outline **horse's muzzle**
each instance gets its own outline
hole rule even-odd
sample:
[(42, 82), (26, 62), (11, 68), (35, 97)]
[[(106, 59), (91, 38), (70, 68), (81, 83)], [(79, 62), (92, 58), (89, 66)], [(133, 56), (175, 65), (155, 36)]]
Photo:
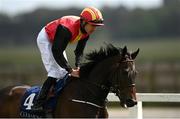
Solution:
[(133, 99), (128, 99), (120, 103), (122, 107), (126, 108), (135, 106), (136, 104), (137, 106), (137, 101)]

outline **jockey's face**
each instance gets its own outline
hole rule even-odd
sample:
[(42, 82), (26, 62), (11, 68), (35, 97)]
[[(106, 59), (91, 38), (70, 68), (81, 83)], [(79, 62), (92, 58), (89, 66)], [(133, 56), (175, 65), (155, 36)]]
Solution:
[(92, 25), (88, 23), (85, 25), (85, 30), (88, 34), (92, 34), (96, 29), (96, 26), (94, 25)]

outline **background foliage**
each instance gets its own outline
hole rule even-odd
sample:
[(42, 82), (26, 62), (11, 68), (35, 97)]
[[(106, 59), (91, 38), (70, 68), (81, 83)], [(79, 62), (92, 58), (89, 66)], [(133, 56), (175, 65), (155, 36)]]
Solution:
[[(146, 10), (137, 8), (137, 9), (130, 10), (122, 6), (115, 8), (111, 8), (105, 7), (101, 10), (104, 16), (105, 23), (105, 27), (98, 32), (99, 33), (94, 34), (94, 38), (99, 39), (119, 41), (127, 40), (125, 41), (134, 40), (143, 40), (148, 37), (146, 40), (151, 40), (150, 38), (155, 38), (159, 37), (163, 38), (168, 37), (180, 37), (180, 9), (179, 11), (180, 3), (178, 0), (169, 0), (168, 2), (165, 0), (163, 6), (159, 8), (151, 9)], [(36, 39), (37, 35), (41, 28), (49, 22), (53, 20), (61, 17), (65, 15), (75, 15), (79, 16), (82, 9), (72, 8), (71, 9), (55, 10), (41, 8), (29, 13), (20, 14), (14, 17), (10, 17), (4, 14), (0, 14), (0, 40), (1, 44), (33, 44)]]
[[(137, 83), (138, 92), (180, 92), (180, 57), (179, 53), (180, 49), (179, 45), (180, 41), (180, 1), (178, 0), (164, 0), (164, 3), (161, 7), (152, 9), (128, 9), (122, 6), (114, 8), (105, 7), (101, 9), (104, 16), (105, 26), (97, 29), (97, 30), (91, 37), (85, 50), (85, 54), (95, 49), (98, 49), (102, 46), (104, 46), (104, 42), (113, 44), (119, 47), (124, 47), (126, 44), (130, 50), (134, 51), (138, 48), (140, 48), (140, 53), (136, 60), (136, 67), (139, 72)], [(42, 63), (36, 43), (36, 38), (39, 32), (47, 23), (64, 15), (79, 15), (82, 9), (73, 8), (60, 10), (56, 10), (41, 8), (29, 13), (20, 14), (12, 17), (5, 14), (0, 14), (0, 87), (2, 88), (11, 85), (20, 85), (24, 84), (35, 85), (41, 85), (46, 78), (46, 72)], [(76, 44), (68, 46), (67, 50), (68, 58), (71, 65), (74, 66), (74, 51)]]

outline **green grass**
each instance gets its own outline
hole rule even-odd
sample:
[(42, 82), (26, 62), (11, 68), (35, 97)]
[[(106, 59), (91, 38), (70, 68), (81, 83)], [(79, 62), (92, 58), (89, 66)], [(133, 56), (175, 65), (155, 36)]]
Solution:
[(158, 40), (147, 41), (143, 41), (125, 42), (121, 44), (124, 44), (120, 46), (123, 46), (125, 44), (127, 45), (129, 49), (134, 51), (138, 48), (140, 48), (140, 52), (138, 56), (138, 60), (144, 62), (176, 62), (180, 61), (180, 52), (179, 54), (180, 48), (180, 38), (179, 40), (177, 40), (166, 39), (162, 41)]
[[(180, 52), (179, 54), (180, 48), (180, 40), (178, 39), (176, 40), (166, 39), (162, 41), (158, 40), (146, 41), (123, 42), (116, 42), (112, 43), (116, 46), (118, 46), (122, 47), (125, 45), (127, 45), (129, 50), (135, 51), (138, 48), (140, 48), (140, 53), (138, 56), (137, 61), (146, 62), (163, 62), (180, 61)], [(32, 47), (28, 46), (30, 47), (21, 46), (23, 47), (0, 48), (0, 64), (14, 64), (18, 65), (37, 64), (35, 65), (41, 64), (41, 59), (39, 51), (36, 46)], [(104, 45), (103, 42), (105, 41), (100, 42), (100, 41), (97, 43), (88, 42), (88, 44), (86, 48), (85, 53), (90, 52), (95, 49), (99, 49), (99, 47)], [(74, 61), (74, 55), (73, 50), (74, 52), (75, 45), (73, 46), (70, 45), (67, 52), (67, 53), (71, 63), (72, 62)]]
[(23, 64), (27, 64), (30, 63), (37, 64), (39, 63), (41, 59), (40, 58), (40, 54), (37, 48), (33, 47), (13, 47), (9, 48), (1, 48), (0, 51), (0, 64), (21, 64), (19, 65)]

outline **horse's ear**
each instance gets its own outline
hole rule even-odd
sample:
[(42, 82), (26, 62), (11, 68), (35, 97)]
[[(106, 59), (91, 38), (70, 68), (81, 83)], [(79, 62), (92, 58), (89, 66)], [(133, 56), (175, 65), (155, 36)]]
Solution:
[(131, 54), (132, 59), (135, 59), (138, 54), (140, 49), (138, 48), (136, 51)]
[(127, 53), (127, 46), (124, 46), (123, 50), (122, 48), (122, 56), (124, 57)]

